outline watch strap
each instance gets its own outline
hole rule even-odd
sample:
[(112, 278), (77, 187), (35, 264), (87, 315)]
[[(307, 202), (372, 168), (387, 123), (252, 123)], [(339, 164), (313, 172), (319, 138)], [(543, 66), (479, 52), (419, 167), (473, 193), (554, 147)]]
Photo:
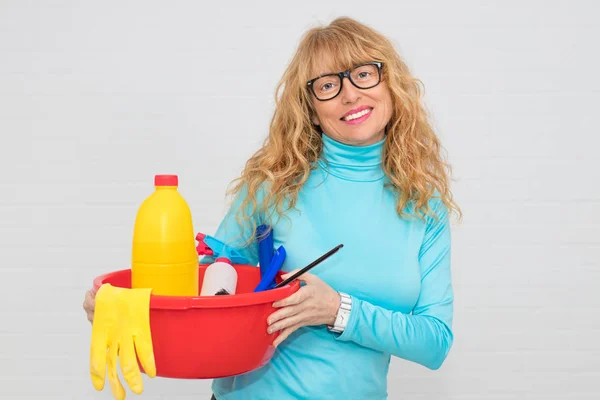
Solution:
[(334, 325), (328, 327), (330, 331), (340, 333), (344, 331), (347, 325), (348, 320), (351, 312), (352, 306), (352, 300), (351, 296), (347, 294), (342, 292), (338, 292), (341, 300), (340, 304)]

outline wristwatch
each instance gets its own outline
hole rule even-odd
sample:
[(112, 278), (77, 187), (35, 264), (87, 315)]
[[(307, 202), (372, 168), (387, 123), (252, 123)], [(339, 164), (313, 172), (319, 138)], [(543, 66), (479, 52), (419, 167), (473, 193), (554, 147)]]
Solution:
[(333, 326), (328, 326), (329, 330), (336, 333), (341, 333), (345, 330), (351, 312), (352, 306), (352, 301), (351, 297), (347, 294), (342, 292), (338, 292), (340, 296), (341, 300), (336, 319)]

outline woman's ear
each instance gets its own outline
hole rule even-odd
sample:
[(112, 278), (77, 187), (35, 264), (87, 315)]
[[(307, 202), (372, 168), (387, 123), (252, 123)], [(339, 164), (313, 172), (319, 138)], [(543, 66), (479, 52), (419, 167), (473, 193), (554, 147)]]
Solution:
[(320, 124), (320, 122), (317, 115), (314, 112), (311, 118), (313, 123), (313, 124), (319, 126)]

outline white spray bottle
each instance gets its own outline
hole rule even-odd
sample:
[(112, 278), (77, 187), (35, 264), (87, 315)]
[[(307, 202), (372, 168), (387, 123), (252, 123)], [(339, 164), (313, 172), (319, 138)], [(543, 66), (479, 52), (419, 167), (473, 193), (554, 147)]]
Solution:
[(235, 294), (237, 285), (237, 273), (230, 260), (224, 257), (219, 257), (210, 265), (206, 269), (203, 280), (200, 296), (227, 295)]

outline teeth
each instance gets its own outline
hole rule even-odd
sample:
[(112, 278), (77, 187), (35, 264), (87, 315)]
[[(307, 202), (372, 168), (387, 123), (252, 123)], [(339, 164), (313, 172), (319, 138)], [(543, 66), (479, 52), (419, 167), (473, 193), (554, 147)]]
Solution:
[(370, 109), (366, 109), (357, 113), (352, 114), (342, 118), (344, 119), (342, 120), (348, 121), (356, 119), (361, 117), (367, 114), (371, 111)]

